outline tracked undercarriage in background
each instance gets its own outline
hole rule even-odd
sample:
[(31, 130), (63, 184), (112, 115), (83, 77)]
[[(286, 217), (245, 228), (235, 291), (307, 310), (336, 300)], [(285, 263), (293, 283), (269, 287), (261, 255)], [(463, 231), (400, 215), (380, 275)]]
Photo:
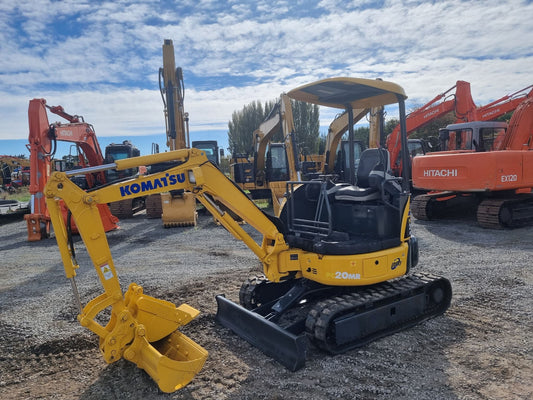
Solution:
[(533, 224), (533, 195), (525, 193), (518, 195), (514, 192), (493, 194), (489, 197), (476, 194), (468, 193), (438, 192), (416, 196), (412, 201), (411, 210), (412, 215), (417, 219), (426, 221), (468, 215), (475, 215), (477, 222), (481, 227), (491, 229), (512, 229)]

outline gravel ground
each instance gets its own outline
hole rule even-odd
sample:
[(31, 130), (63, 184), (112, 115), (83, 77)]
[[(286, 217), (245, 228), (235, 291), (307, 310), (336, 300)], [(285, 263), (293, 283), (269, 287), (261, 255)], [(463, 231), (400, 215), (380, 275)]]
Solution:
[[(413, 221), (413, 230), (420, 240), (420, 261), (416, 270), (443, 275), (452, 281), (454, 294), (451, 307), (444, 315), (342, 355), (331, 356), (311, 347), (305, 369), (291, 373), (227, 330), (215, 324), (216, 294), (225, 293), (231, 300), (238, 301), (238, 289), (245, 278), (260, 271), (260, 263), (252, 252), (206, 215), (200, 216), (199, 227), (164, 229), (159, 220), (150, 220), (140, 213), (132, 219), (120, 221), (121, 229), (107, 234), (123, 289), (133, 281), (143, 286), (145, 293), (179, 304), (184, 302), (201, 310), (201, 316), (181, 330), (211, 353), (204, 368), (186, 388), (171, 394), (162, 393), (146, 373), (124, 359), (108, 366), (98, 353), (96, 336), (79, 325), (69, 282), (65, 278), (55, 239), (30, 243), (26, 241), (25, 221), (0, 221), (0, 334), (3, 340), (0, 350), (0, 399), (304, 399), (533, 399), (533, 280), (531, 271), (533, 256), (533, 227), (509, 231), (482, 230), (472, 220), (427, 222)], [(86, 302), (101, 292), (100, 285), (80, 240), (76, 244), (80, 267), (77, 280), (82, 300)]]

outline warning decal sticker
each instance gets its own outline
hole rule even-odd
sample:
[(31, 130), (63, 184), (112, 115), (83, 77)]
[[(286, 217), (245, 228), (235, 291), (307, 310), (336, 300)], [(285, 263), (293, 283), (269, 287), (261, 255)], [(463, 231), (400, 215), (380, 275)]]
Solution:
[(105, 280), (109, 280), (109, 279), (113, 278), (113, 273), (111, 269), (108, 264), (105, 264), (100, 267), (100, 268)]

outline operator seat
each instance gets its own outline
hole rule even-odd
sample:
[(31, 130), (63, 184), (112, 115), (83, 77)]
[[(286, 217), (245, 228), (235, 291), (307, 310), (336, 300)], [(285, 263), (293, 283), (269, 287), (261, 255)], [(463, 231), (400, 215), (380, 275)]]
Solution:
[(381, 189), (382, 183), (389, 178), (393, 178), (388, 172), (390, 169), (390, 156), (388, 151), (383, 148), (371, 148), (363, 151), (361, 155), (356, 175), (356, 186), (347, 185), (334, 188), (334, 193), (329, 193), (334, 195), (334, 200), (341, 201), (362, 202), (376, 200), (380, 199), (381, 195)]

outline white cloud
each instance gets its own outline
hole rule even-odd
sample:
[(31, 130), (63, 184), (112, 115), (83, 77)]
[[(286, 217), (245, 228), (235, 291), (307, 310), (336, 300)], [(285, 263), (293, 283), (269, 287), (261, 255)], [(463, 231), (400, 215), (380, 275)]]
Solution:
[[(76, 113), (86, 114), (100, 135), (157, 133), (164, 128), (162, 106), (157, 87), (157, 72), (161, 64), (161, 46), (164, 38), (173, 38), (177, 63), (184, 68), (187, 91), (186, 106), (191, 115), (191, 129), (225, 129), (233, 111), (254, 100), (268, 101), (300, 84), (331, 76), (379, 77), (397, 82), (404, 87), (409, 97), (408, 106), (421, 104), (452, 86), (458, 79), (471, 82), (475, 103), (483, 104), (531, 84), (530, 66), (533, 60), (530, 29), (533, 5), (530, 1), (512, 0), (451, 0), (436, 2), (388, 0), (381, 4), (371, 1), (322, 0), (318, 3), (305, 0), (294, 1), (222, 2), (214, 0), (181, 1), (164, 8), (159, 1), (99, 1), (95, 2), (32, 0), (22, 0), (16, 4), (7, 1), (0, 4), (0, 84), (2, 98), (0, 102), (0, 139), (27, 136), (27, 103), (30, 98), (41, 96)], [(62, 33), (61, 26), (71, 29), (69, 34)]]

